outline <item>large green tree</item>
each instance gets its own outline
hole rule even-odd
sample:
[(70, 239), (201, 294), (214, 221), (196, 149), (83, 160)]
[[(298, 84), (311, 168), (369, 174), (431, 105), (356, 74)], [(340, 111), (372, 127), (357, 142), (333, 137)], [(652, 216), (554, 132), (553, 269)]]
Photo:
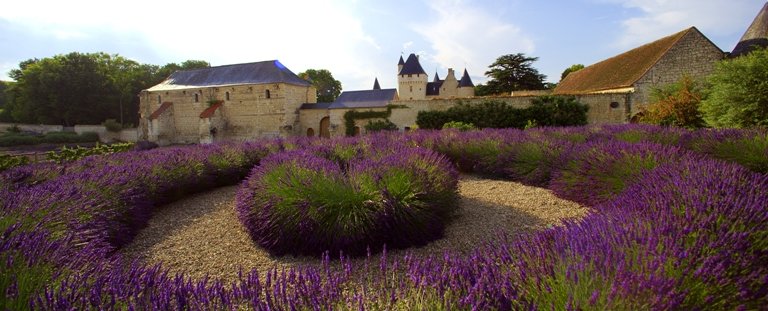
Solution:
[(708, 78), (711, 85), (710, 93), (701, 103), (701, 110), (705, 119), (709, 125), (716, 127), (729, 127), (744, 128), (757, 126), (762, 127), (768, 127), (768, 49), (760, 49), (738, 58), (724, 60), (718, 63), (714, 73)]
[(160, 67), (155, 65), (143, 64), (120, 56), (103, 53), (69, 53), (48, 58), (27, 60), (20, 63), (19, 68), (11, 71), (8, 75), (16, 81), (5, 93), (9, 98), (0, 117), (6, 121), (70, 125), (79, 124), (99, 124), (108, 119), (116, 119), (125, 124), (137, 124), (139, 99), (136, 95), (142, 90), (161, 82), (176, 70), (182, 70), (209, 67), (209, 62), (197, 60), (189, 60), (180, 64), (172, 63)]
[(484, 91), (490, 94), (503, 94), (521, 90), (540, 90), (545, 89), (545, 82), (546, 76), (538, 72), (532, 65), (539, 58), (526, 56), (521, 53), (500, 56), (494, 63), (489, 66), (490, 70), (484, 73), (491, 79), (487, 83)]
[(569, 74), (573, 72), (575, 72), (584, 68), (586, 67), (582, 64), (575, 64), (565, 69), (561, 75), (561, 81)]
[(341, 82), (335, 79), (329, 70), (323, 69), (316, 70), (314, 69), (309, 69), (298, 74), (298, 76), (306, 80), (310, 81), (317, 90), (317, 102), (333, 102), (340, 95), (342, 88)]

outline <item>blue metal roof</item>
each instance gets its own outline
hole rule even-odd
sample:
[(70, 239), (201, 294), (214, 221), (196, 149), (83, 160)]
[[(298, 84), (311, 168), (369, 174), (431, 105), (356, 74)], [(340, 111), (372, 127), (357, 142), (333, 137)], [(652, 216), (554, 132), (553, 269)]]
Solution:
[(180, 71), (176, 71), (164, 81), (148, 90), (156, 90), (171, 89), (191, 87), (204, 87), (226, 85), (283, 83), (304, 86), (311, 86), (309, 82), (299, 77), (287, 68), (277, 60), (266, 61), (250, 63), (228, 65), (197, 69)]

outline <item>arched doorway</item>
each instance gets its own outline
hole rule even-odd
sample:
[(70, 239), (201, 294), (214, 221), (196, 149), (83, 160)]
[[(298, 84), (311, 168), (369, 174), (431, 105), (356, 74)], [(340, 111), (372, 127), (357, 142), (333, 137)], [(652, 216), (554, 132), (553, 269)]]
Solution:
[(325, 117), (321, 119), (320, 124), (320, 129), (319, 136), (322, 137), (326, 138), (330, 138), (330, 129), (329, 131), (330, 123), (330, 119), (329, 117)]
[(354, 136), (359, 136), (361, 132), (361, 130), (359, 126), (355, 126), (354, 129)]
[(314, 130), (313, 128), (308, 128), (307, 131), (307, 137), (313, 137), (315, 135)]

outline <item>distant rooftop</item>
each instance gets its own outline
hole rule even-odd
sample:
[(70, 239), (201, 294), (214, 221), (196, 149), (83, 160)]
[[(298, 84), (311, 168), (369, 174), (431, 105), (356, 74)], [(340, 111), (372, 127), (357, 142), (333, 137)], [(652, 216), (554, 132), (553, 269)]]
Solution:
[(232, 85), (255, 84), (282, 83), (304, 86), (310, 86), (310, 83), (299, 77), (287, 68), (277, 60), (266, 61), (250, 63), (228, 65), (181, 71), (177, 71), (172, 74), (165, 80), (159, 84), (147, 89), (151, 91), (168, 90), (201, 87), (206, 87)]
[(415, 54), (411, 53), (408, 57), (404, 64), (402, 69), (399, 73), (399, 75), (416, 74), (426, 74), (424, 70), (420, 64), (418, 58)]
[(756, 16), (752, 23), (742, 36), (738, 44), (734, 48), (729, 57), (736, 57), (748, 54), (750, 52), (756, 48), (763, 48), (768, 47), (768, 1)]
[(301, 109), (330, 109), (353, 108), (382, 108), (387, 106), (392, 100), (396, 99), (397, 93), (397, 89), (376, 89), (372, 90), (344, 91), (340, 95), (333, 103), (302, 104)]

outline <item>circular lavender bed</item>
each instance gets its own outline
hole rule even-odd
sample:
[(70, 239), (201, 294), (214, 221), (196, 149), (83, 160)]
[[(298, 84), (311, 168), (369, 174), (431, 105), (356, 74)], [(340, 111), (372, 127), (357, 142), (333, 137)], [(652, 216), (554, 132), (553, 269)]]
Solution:
[(265, 158), (259, 166), (255, 167), (238, 192), (236, 206), (239, 218), (254, 241), (274, 255), (321, 255), (327, 251), (333, 254), (361, 255), (381, 250), (385, 246), (391, 248), (404, 248), (423, 245), (442, 236), (446, 224), (455, 208), (458, 173), (446, 158), (430, 150), (403, 146), (393, 148), (367, 149), (355, 146), (341, 146), (337, 148), (312, 148), (282, 152)]

